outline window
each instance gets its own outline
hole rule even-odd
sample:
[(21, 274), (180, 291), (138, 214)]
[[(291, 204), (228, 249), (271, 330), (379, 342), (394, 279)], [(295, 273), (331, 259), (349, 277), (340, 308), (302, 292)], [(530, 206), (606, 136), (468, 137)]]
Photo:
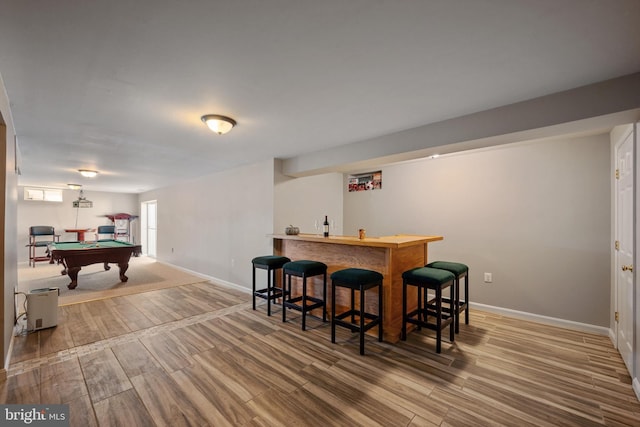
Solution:
[(61, 189), (40, 188), (28, 187), (24, 187), (24, 200), (38, 201), (59, 202), (63, 201), (62, 193)]

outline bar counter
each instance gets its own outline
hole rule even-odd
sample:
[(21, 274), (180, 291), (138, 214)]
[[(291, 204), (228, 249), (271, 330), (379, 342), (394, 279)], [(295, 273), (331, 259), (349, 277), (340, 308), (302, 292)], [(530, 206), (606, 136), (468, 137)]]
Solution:
[[(330, 299), (330, 273), (346, 268), (362, 268), (380, 272), (383, 276), (383, 318), (384, 340), (391, 343), (399, 341), (402, 322), (402, 272), (415, 267), (422, 267), (428, 263), (428, 243), (444, 240), (442, 236), (397, 235), (389, 236), (360, 238), (353, 236), (333, 236), (325, 237), (314, 234), (304, 234), (292, 235), (272, 235), (274, 254), (288, 257), (294, 261), (305, 259), (323, 262), (328, 265), (327, 292), (327, 310), (330, 315), (332, 303)], [(344, 289), (337, 289), (338, 313), (345, 309), (349, 300), (348, 292)], [(321, 275), (309, 281), (312, 295), (322, 296)], [(367, 311), (377, 312), (377, 295), (367, 292)], [(410, 293), (411, 301), (416, 301)], [(374, 327), (370, 332), (377, 333)], [(414, 294), (416, 289), (410, 289)]]

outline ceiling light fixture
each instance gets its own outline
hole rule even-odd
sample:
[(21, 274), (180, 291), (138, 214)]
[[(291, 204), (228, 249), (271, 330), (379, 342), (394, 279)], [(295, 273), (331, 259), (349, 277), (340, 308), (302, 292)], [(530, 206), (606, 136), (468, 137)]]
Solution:
[(72, 190), (77, 190), (81, 189), (82, 185), (78, 184), (74, 184), (70, 183), (66, 185), (68, 186), (68, 188)]
[(81, 169), (77, 171), (84, 177), (92, 178), (95, 177), (98, 173), (97, 171), (93, 170), (92, 170)]
[(209, 114), (201, 117), (201, 120), (214, 132), (220, 135), (226, 134), (228, 132), (237, 124), (235, 120), (226, 116)]

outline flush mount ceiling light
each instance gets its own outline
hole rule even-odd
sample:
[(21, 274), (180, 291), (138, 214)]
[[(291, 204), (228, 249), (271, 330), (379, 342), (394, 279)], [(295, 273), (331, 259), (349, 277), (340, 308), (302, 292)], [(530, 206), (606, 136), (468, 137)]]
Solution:
[(70, 183), (71, 184), (67, 184), (68, 188), (72, 190), (77, 190), (81, 189), (82, 185), (78, 184), (74, 184)]
[(228, 132), (237, 124), (235, 120), (226, 116), (209, 114), (211, 115), (202, 115), (201, 119), (212, 131), (220, 135), (226, 134)]
[(82, 176), (90, 178), (95, 177), (98, 173), (97, 171), (93, 170), (80, 169), (78, 171)]

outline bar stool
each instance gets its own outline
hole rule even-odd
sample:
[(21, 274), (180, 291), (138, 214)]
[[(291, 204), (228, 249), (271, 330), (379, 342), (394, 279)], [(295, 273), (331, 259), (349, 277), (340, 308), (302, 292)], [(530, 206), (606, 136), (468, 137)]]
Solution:
[[(269, 317), (271, 314), (271, 301), (282, 297), (282, 288), (276, 286), (276, 270), (281, 269), (290, 259), (283, 256), (261, 256), (257, 257), (252, 260), (252, 284), (253, 306), (253, 310), (256, 310), (256, 296), (267, 300), (267, 313)], [(256, 268), (267, 270), (267, 287), (262, 289), (256, 289)]]
[[(463, 263), (440, 261), (436, 261), (426, 265), (426, 267), (442, 269), (453, 273), (455, 277), (455, 308), (456, 306), (455, 315), (455, 332), (459, 334), (460, 313), (464, 311), (465, 313), (465, 324), (469, 325), (469, 273), (469, 267)], [(464, 277), (464, 301), (461, 301), (460, 290), (460, 279)], [(442, 302), (448, 302), (445, 298)]]
[[(322, 320), (326, 323), (327, 271), (327, 265), (321, 262), (306, 260), (299, 260), (285, 263), (283, 267), (283, 298), (282, 303), (283, 307), (282, 311), (283, 315), (282, 320), (286, 323), (286, 308), (298, 310), (302, 313), (302, 330), (306, 330), (306, 314), (311, 311), (318, 308), (322, 308)], [(319, 275), (323, 275), (323, 298), (321, 299), (307, 294), (307, 279)], [(291, 280), (292, 276), (298, 277), (302, 278), (302, 295), (296, 297), (292, 297), (291, 288)]]
[[(401, 334), (401, 340), (406, 340), (406, 323), (416, 324), (419, 331), (423, 327), (436, 331), (436, 352), (441, 353), (441, 344), (442, 330), (448, 326), (450, 330), (450, 341), (454, 343), (454, 331), (453, 326), (455, 315), (454, 305), (455, 301), (455, 276), (450, 271), (427, 267), (419, 267), (406, 271), (402, 274), (403, 282), (403, 316)], [(417, 309), (407, 313), (407, 286), (414, 286), (418, 287), (417, 302)], [(445, 288), (450, 288), (449, 308), (445, 311), (442, 306), (443, 301), (442, 292)], [(428, 288), (435, 291), (435, 298), (428, 302), (427, 293)], [(435, 324), (428, 322), (429, 315), (435, 317)]]
[[(356, 268), (349, 268), (337, 271), (331, 274), (332, 285), (331, 292), (332, 301), (331, 320), (331, 342), (335, 344), (335, 331), (336, 325), (348, 328), (353, 332), (359, 332), (360, 344), (360, 355), (364, 355), (364, 340), (365, 332), (373, 327), (378, 326), (378, 341), (382, 341), (383, 337), (382, 310), (383, 290), (382, 285), (383, 279), (383, 275), (377, 272), (369, 270)], [(340, 314), (336, 315), (336, 287), (343, 287), (351, 289), (351, 299), (350, 310), (344, 312)], [(374, 314), (365, 312), (365, 291), (374, 288), (378, 288), (378, 313)], [(355, 309), (355, 291), (358, 290), (360, 295), (358, 310)], [(355, 316), (359, 316), (356, 324)], [(350, 321), (344, 320), (350, 316)], [(365, 318), (370, 321), (365, 323)]]

